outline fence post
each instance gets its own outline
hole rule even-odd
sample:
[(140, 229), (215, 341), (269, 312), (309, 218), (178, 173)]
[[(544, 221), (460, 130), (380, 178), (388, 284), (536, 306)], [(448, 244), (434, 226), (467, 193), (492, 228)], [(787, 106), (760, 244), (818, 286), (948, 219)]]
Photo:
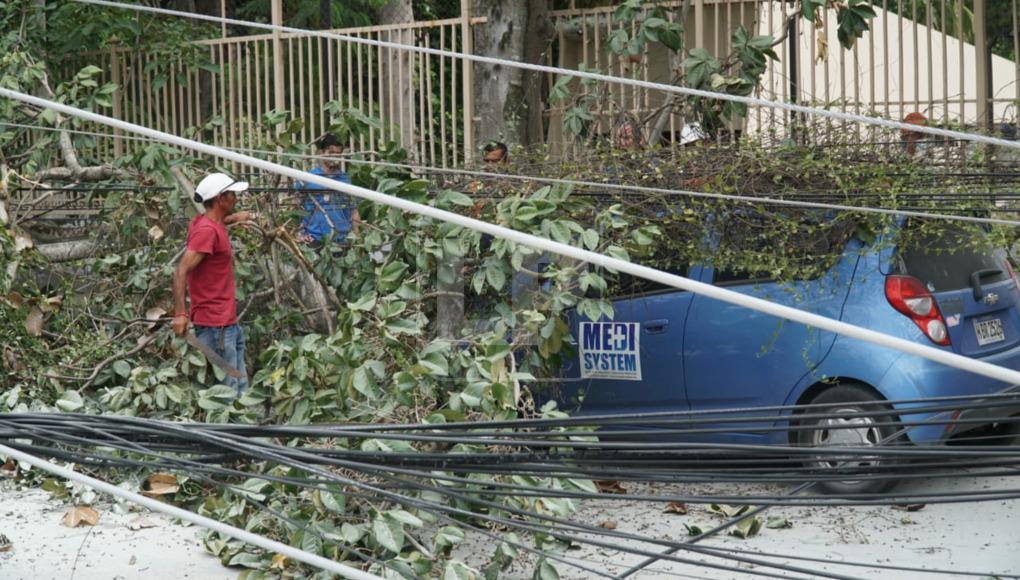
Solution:
[[(278, 111), (283, 111), (286, 107), (285, 97), (284, 72), (284, 63), (281, 34), (280, 29), (273, 29), (273, 64), (274, 86), (274, 108)], [(272, 0), (272, 21), (273, 25), (278, 27), (283, 25), (283, 15), (282, 0)], [(278, 131), (282, 131), (285, 125), (282, 121), (278, 126)]]
[[(226, 20), (227, 16), (227, 4), (226, 0), (220, 0), (220, 7), (221, 17)], [(226, 39), (227, 35), (227, 23), (222, 21), (221, 26), (221, 37)]]
[[(122, 86), (122, 82), (118, 50), (119, 40), (114, 37), (109, 40), (111, 60), (111, 82), (117, 87), (112, 95), (112, 113), (114, 118), (119, 119), (123, 119), (123, 112), (121, 99), (124, 93)], [(114, 157), (118, 158), (124, 155), (122, 134), (120, 129), (114, 129)]]
[[(472, 161), (474, 150), (474, 136), (473, 132), (474, 114), (474, 96), (472, 74), (473, 63), (466, 59), (462, 59), (462, 91), (464, 126), (464, 161), (466, 165)], [(471, 0), (461, 0), (461, 27), (462, 45), (461, 50), (466, 54), (472, 54), (472, 48), (473, 42), (471, 24)]]
[(974, 0), (974, 42), (976, 51), (976, 120), (978, 125), (989, 130), (993, 127), (994, 109), (991, 104), (992, 88), (990, 47), (988, 43), (986, 26), (987, 22), (986, 0)]

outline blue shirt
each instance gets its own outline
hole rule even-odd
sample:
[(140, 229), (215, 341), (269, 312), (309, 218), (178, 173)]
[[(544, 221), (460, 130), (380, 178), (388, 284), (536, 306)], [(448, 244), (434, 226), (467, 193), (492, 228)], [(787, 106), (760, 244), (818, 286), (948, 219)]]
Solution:
[[(296, 182), (295, 189), (308, 191), (303, 197), (303, 205), (306, 215), (301, 224), (303, 233), (310, 236), (316, 241), (322, 241), (330, 231), (334, 230), (334, 242), (343, 242), (347, 234), (352, 230), (352, 212), (356, 207), (347, 195), (324, 188), (314, 183)], [(318, 166), (308, 172), (344, 183), (351, 184), (350, 180), (346, 173), (339, 171), (328, 175)]]

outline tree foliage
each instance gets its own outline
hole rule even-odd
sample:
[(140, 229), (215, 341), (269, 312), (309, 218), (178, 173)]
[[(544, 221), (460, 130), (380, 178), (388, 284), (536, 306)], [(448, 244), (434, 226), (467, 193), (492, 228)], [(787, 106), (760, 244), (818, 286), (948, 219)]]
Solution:
[[(595, 319), (613, 314), (610, 296), (628, 282), (622, 275), (547, 256), (510, 242), (382, 205), (360, 204), (364, 225), (346, 247), (314, 250), (295, 244), (291, 233), (301, 215), (293, 199), (269, 193), (245, 200), (267, 218), (260, 227), (233, 229), (240, 321), (248, 334), (252, 388), (236, 401), (218, 369), (169, 331), (162, 317), (170, 309), (170, 280), (192, 211), (185, 189), (154, 190), (151, 186), (179, 186), (178, 172), (196, 178), (216, 163), (154, 143), (118, 160), (83, 160), (116, 168), (100, 181), (129, 187), (104, 192), (91, 255), (66, 265), (49, 263), (31, 243), (32, 232), (13, 220), (8, 194), (67, 158), (54, 147), (60, 134), (73, 145), (91, 137), (68, 132), (28, 139), (21, 129), (2, 127), (3, 183), (0, 194), (0, 411), (111, 413), (186, 421), (307, 423), (386, 422), (444, 423), (449, 421), (563, 416), (554, 406), (536, 408), (535, 390), (557, 376), (562, 362), (574, 354), (566, 320), (572, 311)], [(640, 197), (498, 178), (440, 182), (421, 179), (401, 169), (355, 163), (349, 165), (354, 183), (408, 200), (462, 213), (568, 244), (666, 269), (701, 261), (789, 281), (816, 274), (841, 251), (847, 235), (873, 236), (887, 221), (660, 195)], [(175, 500), (212, 517), (331, 558), (348, 560), (350, 548), (373, 554), (389, 566), (379, 573), (458, 578), (480, 574), (452, 555), (465, 529), (406, 506), (379, 505), (339, 488), (304, 494), (259, 476), (301, 475), (269, 464), (251, 464), (249, 478), (232, 479), (229, 491), (182, 474)], [(589, 178), (597, 167), (600, 180), (714, 192), (780, 196), (805, 190), (879, 196), (877, 204), (898, 208), (900, 195), (918, 192), (926, 170), (887, 150), (774, 150), (750, 144), (728, 155), (709, 148), (688, 150), (679, 156), (600, 151), (561, 166), (523, 155), (507, 171), (535, 176)], [(185, 29), (155, 35), (144, 17), (104, 20), (102, 32), (74, 30), (83, 15), (73, 2), (47, 7), (47, 28), (60, 39), (26, 23), (42, 16), (36, 3), (25, 0), (0, 5), (4, 34), (0, 84), (30, 93), (49, 87), (56, 99), (87, 109), (104, 110), (109, 89), (89, 66), (57, 74), (45, 55), (107, 47), (110, 39), (158, 45), (165, 55), (187, 54)], [(747, 95), (772, 54), (769, 39), (736, 31), (733, 54), (722, 60), (694, 50), (686, 55), (687, 82)], [(309, 571), (211, 532), (204, 545), (226, 564), (252, 570), (245, 575), (312, 575)], [(269, 111), (252, 131), (252, 148), (300, 155), (312, 152), (298, 137), (303, 121), (287, 111)], [(680, 30), (629, 1), (618, 12), (619, 19), (640, 18), (639, 36), (614, 39), (618, 51), (629, 51), (635, 42), (673, 43)], [(495, 479), (537, 489), (592, 489), (590, 482), (539, 477), (474, 474), (472, 485), (454, 484), (470, 498)], [(332, 133), (365, 139), (380, 121), (334, 101), (325, 105)], [(0, 118), (72, 131), (78, 123), (5, 100), (0, 103)], [(577, 507), (570, 499), (485, 496), (503, 506), (566, 516)], [(382, 454), (425, 452), (417, 446), (365, 438), (338, 441), (334, 444)], [(517, 540), (508, 534), (506, 543), (493, 547), (482, 573), (494, 578), (517, 558)], [(450, 295), (464, 303), (465, 316), (447, 325), (439, 303)], [(371, 143), (382, 161), (402, 161), (405, 154), (391, 142)], [(282, 523), (245, 501), (254, 497), (302, 526)], [(557, 538), (538, 535), (536, 545), (549, 553), (567, 549)], [(536, 577), (557, 577), (550, 559), (534, 562)], [(703, 104), (705, 118), (739, 113)], [(327, 311), (328, 328), (313, 328), (312, 313)], [(591, 122), (582, 106), (574, 121), (578, 134)], [(139, 486), (148, 474), (141, 470), (119, 475)], [(573, 100), (569, 87), (556, 85), (554, 96)], [(449, 452), (487, 452), (461, 445)], [(310, 299), (307, 289), (318, 288), (322, 301)], [(205, 66), (198, 55), (188, 66)]]

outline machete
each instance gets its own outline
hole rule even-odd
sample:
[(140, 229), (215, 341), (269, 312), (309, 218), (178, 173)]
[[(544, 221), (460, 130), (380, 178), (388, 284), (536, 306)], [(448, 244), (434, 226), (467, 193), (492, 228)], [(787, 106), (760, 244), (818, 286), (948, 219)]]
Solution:
[(228, 376), (236, 378), (244, 378), (245, 375), (239, 370), (234, 367), (212, 348), (198, 339), (197, 336), (189, 332), (184, 337), (186, 342), (200, 351), (206, 358), (210, 362), (214, 365), (225, 371)]

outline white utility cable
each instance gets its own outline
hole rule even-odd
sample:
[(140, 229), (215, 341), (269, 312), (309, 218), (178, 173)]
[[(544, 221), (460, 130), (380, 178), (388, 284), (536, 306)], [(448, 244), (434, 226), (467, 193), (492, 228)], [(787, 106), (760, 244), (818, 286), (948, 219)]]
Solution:
[[(975, 223), (991, 224), (1020, 227), (1020, 220), (958, 215), (902, 209), (893, 209), (782, 199), (770, 197), (714, 193), (630, 185), (610, 182), (597, 182), (537, 176), (490, 172), (463, 169), (443, 168), (392, 162), (350, 159), (355, 153), (344, 154), (346, 163), (398, 168), (423, 173), (439, 173), (477, 177), (488, 177), (513, 180), (614, 190), (741, 202), (747, 203), (851, 212)], [(258, 149), (233, 147), (224, 147), (225, 150), (307, 160), (335, 160), (335, 156), (318, 156)], [(110, 134), (0, 122), (0, 126), (11, 126), (48, 131), (66, 131), (70, 133), (104, 137), (114, 137)], [(125, 139), (152, 142), (153, 138), (121, 136)]]
[(142, 495), (54, 464), (43, 459), (0, 444), (0, 454), (72, 481), (80, 483), (98, 491), (141, 505), (147, 508), (209, 529), (244, 542), (270, 551), (352, 580), (383, 580), (381, 577), (293, 547), (288, 545), (221, 522)]
[(777, 109), (847, 121), (977, 142), (1020, 150), (1020, 142), (972, 133), (911, 124), (897, 121), (753, 97), (727, 94), (673, 85), (619, 77), (603, 74), (521, 62), (510, 60), (344, 35), (322, 31), (316, 31), (219, 17), (133, 4), (127, 4), (105, 0), (72, 0), (79, 3), (202, 20), (212, 22), (338, 40), (365, 45), (466, 60), (481, 63), (618, 84), (677, 94), (742, 103), (746, 105)]
[(662, 284), (846, 336), (880, 345), (1013, 385), (1020, 384), (1020, 372), (1010, 369), (850, 324), (844, 322), (668, 273), (569, 245), (364, 188), (339, 182), (332, 179), (169, 134), (1, 87), (0, 96), (9, 98), (134, 133), (150, 136), (166, 143), (253, 167), (332, 190), (481, 232), (542, 251), (565, 256), (580, 261), (626, 273)]

